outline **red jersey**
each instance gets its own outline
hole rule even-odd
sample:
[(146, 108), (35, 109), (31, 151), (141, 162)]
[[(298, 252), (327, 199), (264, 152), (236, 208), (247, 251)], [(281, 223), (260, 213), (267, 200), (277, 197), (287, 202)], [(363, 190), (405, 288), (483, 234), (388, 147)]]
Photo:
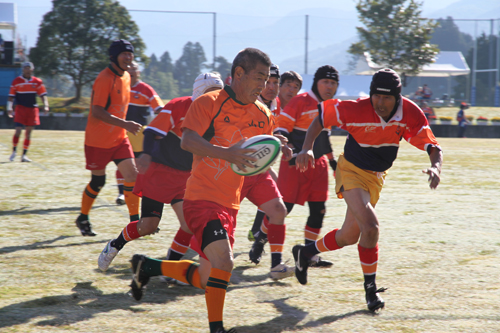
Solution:
[(131, 89), (130, 94), (130, 101), (128, 109), (127, 114), (126, 120), (134, 121), (142, 125), (147, 125), (147, 118), (149, 115), (149, 110), (150, 106), (155, 111), (163, 107), (163, 103), (153, 88), (149, 85), (139, 80)]
[[(277, 122), (278, 126), (276, 131), (286, 136), (291, 144), (295, 147), (294, 152), (301, 152), (307, 130), (314, 119), (319, 115), (318, 106), (320, 102), (312, 91), (310, 91), (293, 97), (277, 118)], [(329, 140), (329, 129), (327, 128), (318, 137), (314, 144), (314, 149), (313, 149), (315, 158), (319, 158), (325, 154), (332, 152), (331, 146)]]
[(9, 93), (9, 97), (14, 97), (15, 101), (15, 104), (27, 107), (33, 108), (38, 106), (36, 102), (36, 95), (43, 96), (47, 94), (45, 87), (42, 80), (38, 78), (33, 76), (27, 79), (22, 76), (17, 76), (13, 81), (11, 85)]
[(159, 142), (159, 146), (152, 151), (152, 157), (154, 162), (163, 164), (176, 169), (186, 171), (191, 170), (193, 159), (193, 154), (180, 148), (182, 134), (181, 127), (187, 112), (192, 103), (192, 96), (186, 96), (173, 99), (163, 107), (162, 111), (160, 112), (144, 131), (144, 135), (151, 133), (162, 138)]
[(344, 155), (347, 160), (362, 169), (378, 172), (383, 172), (390, 168), (397, 156), (400, 140), (403, 138), (417, 148), (429, 151), (430, 146), (441, 149), (431, 130), (424, 113), (415, 103), (403, 97), (400, 102), (397, 111), (388, 122), (384, 121), (375, 111), (368, 96), (355, 101), (347, 100), (343, 101), (329, 100), (320, 104), (320, 121), (324, 127), (337, 126), (349, 132), (344, 149)]
[[(239, 102), (230, 86), (225, 86), (223, 90), (210, 92), (199, 97), (193, 102), (182, 125), (182, 128), (190, 128), (212, 144), (224, 147), (229, 147), (235, 144), (245, 137), (249, 138), (261, 134), (272, 134), (274, 123), (271, 113), (259, 100), (254, 103), (244, 105)], [(205, 156), (194, 155), (192, 173), (187, 183), (185, 199), (192, 200), (204, 200), (214, 202), (232, 209), (239, 209), (241, 188), (243, 184), (244, 177), (233, 172), (228, 161)]]

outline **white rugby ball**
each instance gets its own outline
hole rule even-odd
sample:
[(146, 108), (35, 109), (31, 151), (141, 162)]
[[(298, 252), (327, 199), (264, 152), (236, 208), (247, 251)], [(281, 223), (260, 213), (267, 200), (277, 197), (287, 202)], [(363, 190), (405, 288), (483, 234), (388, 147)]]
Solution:
[(255, 151), (247, 156), (257, 157), (257, 161), (248, 161), (255, 167), (246, 167), (246, 171), (241, 170), (236, 164), (232, 163), (231, 167), (234, 172), (239, 175), (246, 176), (256, 175), (267, 171), (271, 165), (279, 155), (281, 144), (280, 140), (273, 136), (269, 135), (257, 135), (247, 140), (242, 144), (242, 148), (256, 149)]

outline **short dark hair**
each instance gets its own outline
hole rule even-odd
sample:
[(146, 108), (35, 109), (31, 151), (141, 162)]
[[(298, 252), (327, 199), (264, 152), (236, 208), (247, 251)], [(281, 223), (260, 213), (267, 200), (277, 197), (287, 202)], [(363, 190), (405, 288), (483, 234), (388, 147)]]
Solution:
[(243, 68), (246, 73), (256, 68), (257, 64), (260, 63), (265, 65), (269, 67), (271, 66), (271, 61), (268, 55), (260, 50), (253, 48), (245, 48), (237, 54), (238, 55), (234, 58), (231, 70), (231, 75), (234, 79), (235, 70), (238, 66)]
[(303, 82), (301, 75), (294, 71), (288, 71), (284, 73), (281, 76), (280, 86), (281, 86), (287, 81), (295, 81), (299, 82), (299, 89), (301, 89)]

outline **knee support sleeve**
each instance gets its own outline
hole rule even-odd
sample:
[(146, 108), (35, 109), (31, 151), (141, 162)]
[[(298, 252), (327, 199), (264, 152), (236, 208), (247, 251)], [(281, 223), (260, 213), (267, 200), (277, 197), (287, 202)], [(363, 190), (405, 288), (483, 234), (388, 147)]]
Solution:
[(310, 214), (307, 221), (307, 226), (311, 227), (312, 228), (318, 229), (322, 228), (322, 225), (325, 213), (326, 213), (326, 209), (325, 202), (309, 202), (308, 201)]
[(106, 179), (106, 175), (99, 176), (95, 175), (92, 175), (91, 178), (89, 185), (92, 190), (96, 192), (99, 192), (105, 184)]
[(141, 217), (157, 217), (161, 219), (164, 205), (162, 202), (159, 202), (150, 198), (144, 196), (142, 197), (141, 210)]

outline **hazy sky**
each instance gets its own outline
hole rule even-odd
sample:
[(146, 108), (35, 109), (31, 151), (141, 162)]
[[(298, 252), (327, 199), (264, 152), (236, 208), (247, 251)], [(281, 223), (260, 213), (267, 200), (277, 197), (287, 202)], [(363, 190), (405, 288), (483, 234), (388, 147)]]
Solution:
[[(334, 44), (355, 36), (354, 27), (357, 21), (355, 7), (357, 1), (347, 0), (315, 0), (311, 1), (281, 0), (230, 0), (209, 1), (203, 0), (173, 1), (166, 0), (121, 0), (120, 3), (128, 9), (183, 11), (204, 11), (217, 13), (217, 48), (216, 53), (230, 59), (243, 47), (250, 46), (260, 47), (276, 54), (269, 54), (274, 58), (280, 60), (292, 55), (289, 45), (295, 45), (303, 49), (304, 39), (305, 14), (311, 15), (311, 36), (309, 50), (317, 49), (327, 44)], [(212, 60), (213, 50), (212, 35), (213, 15), (191, 14), (167, 14), (130, 12), (140, 29), (140, 34), (147, 46), (146, 54), (149, 55), (154, 52), (157, 56), (168, 50), (174, 60), (180, 56), (183, 46), (187, 41), (200, 42), (204, 47), (208, 60)], [(44, 14), (52, 9), (52, 0), (0, 0), (4, 2), (13, 2), (17, 4), (18, 20), (17, 33), (29, 47), (35, 46), (38, 33), (38, 29)], [(444, 8), (459, 0), (423, 0), (423, 16)], [(271, 51), (272, 47), (262, 43), (264, 40), (275, 43), (288, 41), (289, 46), (286, 54), (280, 54), (276, 51)], [(290, 28), (290, 34), (286, 33), (287, 29), (280, 29), (285, 26)], [(292, 20), (281, 20), (286, 16), (291, 16)], [(322, 30), (315, 30), (314, 23)], [(254, 35), (244, 32), (254, 31)], [(242, 42), (240, 35), (246, 38)], [(274, 35), (279, 30), (280, 36)]]

